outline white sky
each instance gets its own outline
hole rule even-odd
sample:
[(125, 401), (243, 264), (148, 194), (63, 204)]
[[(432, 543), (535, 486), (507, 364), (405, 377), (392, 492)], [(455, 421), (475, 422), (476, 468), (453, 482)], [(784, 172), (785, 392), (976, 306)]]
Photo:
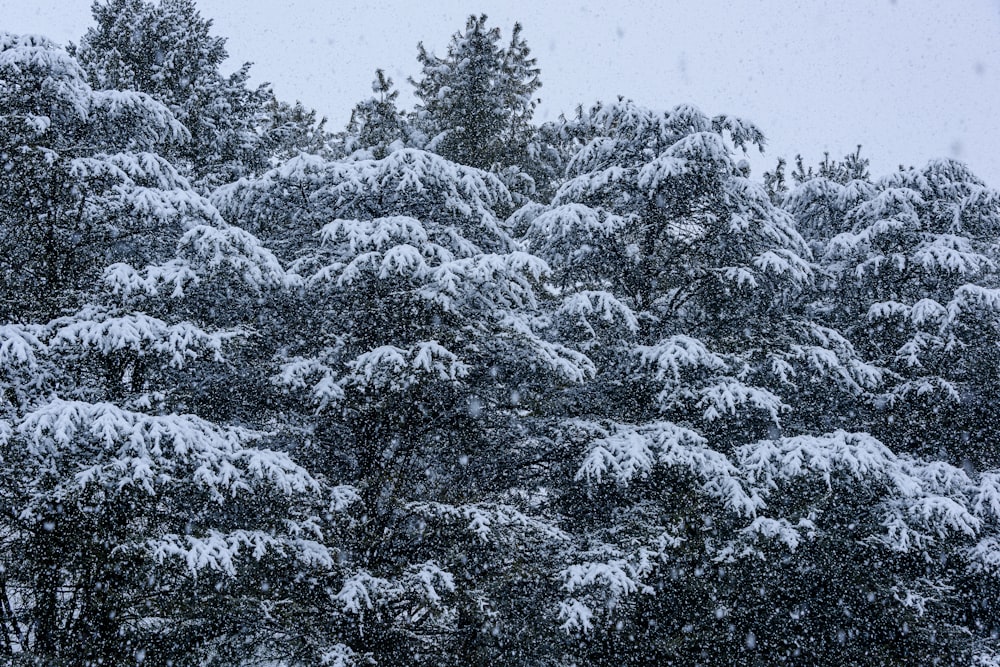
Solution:
[[(825, 150), (838, 158), (862, 143), (877, 176), (902, 164), (918, 165), (933, 157), (952, 156), (966, 161), (987, 183), (1000, 188), (1000, 0), (656, 0), (615, 2), (520, 0), (347, 1), (343, 0), (198, 0), (202, 15), (214, 20), (216, 34), (227, 37), (232, 66), (252, 60), (254, 80), (271, 82), (280, 99), (299, 100), (329, 117), (332, 130), (343, 126), (354, 103), (368, 95), (375, 68), (383, 68), (393, 77), (407, 106), (412, 100), (406, 78), (417, 73), (416, 45), (419, 40), (439, 55), (470, 13), (486, 13), (507, 39), (515, 19), (524, 25), (524, 34), (542, 70), (541, 106), (535, 119), (551, 119), (582, 104), (624, 95), (650, 107), (664, 109), (683, 102), (694, 104), (708, 114), (729, 113), (756, 122), (769, 138), (767, 156), (753, 161), (757, 175), (780, 155), (791, 158), (800, 151), (810, 164), (819, 160)], [(77, 41), (90, 24), (90, 0), (0, 0), (0, 30), (44, 34), (60, 42)]]

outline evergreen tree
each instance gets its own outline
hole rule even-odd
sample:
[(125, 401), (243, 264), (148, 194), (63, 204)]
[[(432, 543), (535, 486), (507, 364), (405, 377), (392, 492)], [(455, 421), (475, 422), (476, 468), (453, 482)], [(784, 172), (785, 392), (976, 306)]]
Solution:
[(247, 86), (250, 64), (245, 64), (228, 77), (221, 74), (220, 67), (228, 56), (223, 38), (211, 35), (211, 21), (201, 17), (193, 0), (159, 0), (156, 4), (143, 0), (96, 0), (92, 8), (96, 25), (89, 29), (74, 52), (87, 72), (93, 87), (144, 92), (166, 105), (191, 134), (191, 141), (168, 156), (189, 166), (194, 179), (212, 184), (229, 181), (259, 170), (267, 164), (263, 141), (257, 129), (258, 119), (270, 95), (265, 86), (252, 91)]
[(108, 263), (132, 257), (150, 261), (173, 248), (162, 246), (157, 213), (160, 206), (169, 206), (173, 194), (188, 185), (155, 151), (185, 140), (187, 133), (166, 108), (142, 93), (91, 90), (78, 63), (46, 39), (5, 35), (0, 43), (4, 60), (0, 61), (0, 161), (0, 288), (6, 294), (0, 305), (0, 317), (13, 320), (50, 317), (85, 304), (85, 293)]
[(264, 118), (261, 129), (267, 154), (271, 163), (279, 163), (297, 155), (299, 152), (318, 153), (324, 151), (330, 136), (325, 128), (326, 118), (316, 119), (316, 111), (308, 109), (298, 102), (293, 105), (280, 101), (272, 95), (264, 108)]
[(371, 88), (375, 95), (357, 104), (353, 110), (343, 138), (343, 154), (349, 155), (359, 150), (367, 152), (368, 156), (378, 159), (383, 158), (395, 148), (403, 147), (408, 137), (413, 131), (404, 115), (398, 110), (397, 101), (400, 92), (394, 89), (392, 79), (385, 75), (384, 70), (378, 69)]
[(924, 168), (901, 171), (873, 182), (854, 178), (843, 185), (822, 175), (807, 179), (789, 194), (787, 206), (809, 229), (814, 229), (833, 277), (827, 296), (829, 320), (838, 323), (867, 355), (892, 371), (892, 381), (868, 427), (896, 449), (917, 452), (961, 463), (965, 459), (994, 466), (998, 460), (984, 425), (995, 418), (989, 406), (998, 366), (995, 349), (998, 334), (994, 295), (998, 282), (995, 243), (1000, 217), (997, 195), (958, 162), (945, 160), (928, 163)]
[[(77, 62), (46, 39), (1, 34), (0, 38), (3, 108), (5, 174), (22, 193), (42, 183), (58, 188), (51, 198), (0, 201), (0, 215), (10, 255), (45, 281), (42, 302), (33, 304), (15, 265), (5, 266), (0, 301), (8, 310), (0, 327), (0, 496), (3, 549), (0, 553), (0, 653), (15, 664), (203, 664), (209, 658), (239, 665), (249, 654), (267, 656), (284, 629), (265, 613), (272, 578), (285, 583), (335, 570), (335, 555), (319, 538), (356, 492), (324, 485), (284, 454), (259, 445), (267, 435), (246, 425), (224, 425), (204, 419), (219, 412), (211, 381), (226, 372), (225, 350), (246, 331), (213, 327), (197, 315), (206, 311), (198, 295), (259, 290), (281, 278), (280, 266), (249, 235), (226, 224), (209, 202), (197, 194), (171, 164), (148, 149), (185, 132), (165, 107), (142, 93), (91, 90)], [(33, 257), (35, 225), (51, 245)]]
[(515, 25), (510, 45), (506, 50), (500, 46), (501, 33), (498, 28), (487, 28), (485, 15), (469, 17), (465, 30), (453, 35), (445, 57), (439, 58), (420, 45), (418, 55), (422, 70), (421, 78), (412, 82), (420, 102), (416, 109), (415, 122), (429, 137), (428, 147), (453, 161), (482, 169), (511, 166), (519, 162), (531, 132), (530, 123), (535, 104), (533, 96), (539, 87), (538, 70), (520, 33), (521, 25)]
[[(255, 180), (221, 189), (215, 197), (225, 211), (252, 212), (273, 223), (302, 225), (320, 233), (298, 236), (295, 288), (288, 297), (302, 310), (287, 312), (295, 321), (281, 328), (301, 332), (295, 339), (286, 339), (275, 361), (275, 382), (300, 398), (297, 410), (312, 436), (306, 455), (332, 478), (349, 479), (360, 489), (363, 512), (352, 551), (367, 577), (356, 582), (368, 608), (319, 601), (304, 614), (347, 614), (337, 636), (360, 655), (366, 650), (382, 664), (466, 664), (475, 655), (486, 656), (515, 651), (514, 637), (529, 631), (509, 598), (509, 568), (535, 575), (517, 581), (525, 596), (531, 596), (530, 584), (548, 576), (539, 567), (553, 557), (548, 540), (563, 541), (562, 532), (532, 511), (519, 485), (518, 468), (536, 455), (517, 433), (519, 406), (533, 404), (551, 381), (577, 382), (590, 371), (587, 359), (538, 335), (532, 314), (538, 278), (547, 270), (544, 263), (521, 250), (493, 211), (510, 205), (510, 195), (497, 177), (416, 149), (399, 149), (378, 160), (327, 161), (303, 155)], [(434, 598), (412, 598), (410, 579), (420, 572), (436, 581)], [(366, 641), (352, 615), (369, 614), (368, 634), (379, 641)], [(392, 609), (411, 604), (425, 611), (402, 618)]]
[(956, 160), (940, 160), (873, 180), (860, 152), (808, 168), (801, 159), (753, 181), (743, 156), (765, 139), (752, 123), (683, 106), (659, 113), (620, 99), (532, 128), (538, 73), (517, 24), (508, 46), (475, 15), (440, 60), (422, 49), (417, 112), (401, 113), (391, 80), (381, 72), (345, 131), (330, 137), (312, 111), (246, 88), (246, 67), (229, 78), (218, 74), (225, 48), (189, 0), (110, 0), (94, 4), (96, 24), (74, 56), (41, 37), (0, 36), (0, 661), (12, 665), (528, 665), (999, 664), (1000, 481), (994, 437), (1000, 365), (1000, 196)]
[[(523, 151), (531, 130), (531, 122), (538, 100), (533, 96), (541, 86), (536, 58), (530, 57), (530, 50), (525, 39), (521, 36), (522, 27), (520, 23), (515, 23), (509, 45), (503, 53), (502, 72), (499, 83), (502, 91), (503, 107), (508, 117), (508, 125), (506, 129), (506, 143), (516, 151)], [(524, 157), (520, 153), (513, 152), (512, 157)]]
[[(815, 269), (790, 217), (772, 204), (765, 189), (749, 181), (732, 151), (763, 140), (755, 127), (727, 116), (709, 118), (686, 106), (661, 115), (623, 103), (597, 106), (579, 121), (593, 137), (569, 164), (569, 176), (547, 209), (528, 208), (528, 246), (550, 262), (563, 300), (552, 316), (561, 333), (577, 342), (597, 362), (597, 380), (569, 390), (555, 405), (566, 412), (549, 429), (552, 452), (580, 452), (576, 467), (563, 465), (552, 481), (574, 475), (580, 486), (562, 486), (561, 508), (581, 543), (577, 562), (564, 570), (563, 628), (582, 635), (581, 661), (593, 663), (757, 664), (784, 661), (892, 662), (906, 656), (961, 658), (972, 649), (959, 631), (945, 638), (939, 630), (954, 622), (957, 599), (942, 594), (950, 560), (966, 560), (959, 539), (968, 548), (995, 517), (980, 513), (973, 499), (992, 479), (972, 480), (959, 468), (898, 458), (869, 434), (844, 432), (828, 417), (857, 409), (880, 387), (884, 371), (864, 361), (847, 338), (822, 321), (809, 302)], [(936, 510), (911, 515), (905, 508), (923, 504)], [(946, 534), (955, 543), (936, 545), (934, 536)], [(792, 618), (777, 629), (768, 618)], [(904, 622), (912, 629), (905, 637), (897, 632)], [(872, 645), (886, 649), (874, 657)]]

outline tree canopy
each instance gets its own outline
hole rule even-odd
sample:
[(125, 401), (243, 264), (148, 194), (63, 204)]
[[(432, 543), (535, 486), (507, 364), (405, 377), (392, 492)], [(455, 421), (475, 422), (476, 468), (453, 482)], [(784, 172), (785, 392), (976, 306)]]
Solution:
[(224, 77), (225, 44), (190, 0), (99, 0), (81, 44), (65, 48), (41, 37), (0, 34), (0, 656), (11, 665), (539, 665), (999, 664), (997, 597), (1000, 568), (1000, 479), (996, 393), (1000, 383), (1000, 194), (950, 158), (874, 177), (861, 153), (754, 176), (745, 158), (766, 140), (750, 121), (682, 104), (658, 111), (618, 98), (538, 126), (532, 123), (540, 72), (518, 24), (507, 39), (481, 15), (471, 16), (440, 58), (418, 46), (414, 109), (401, 109), (395, 84), (381, 69), (344, 128), (330, 132), (314, 111), (249, 86), (249, 64)]

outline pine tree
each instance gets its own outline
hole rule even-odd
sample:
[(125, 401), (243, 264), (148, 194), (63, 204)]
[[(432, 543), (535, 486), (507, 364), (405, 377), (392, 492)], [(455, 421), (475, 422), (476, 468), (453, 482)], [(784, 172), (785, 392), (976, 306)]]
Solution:
[(522, 27), (520, 23), (515, 23), (509, 45), (503, 53), (502, 74), (500, 81), (505, 111), (508, 115), (508, 126), (505, 133), (507, 145), (512, 149), (511, 158), (522, 158), (524, 147), (529, 138), (532, 117), (538, 102), (533, 96), (541, 86), (536, 58), (530, 57), (530, 50), (525, 39), (521, 35)]
[[(730, 117), (709, 118), (686, 106), (661, 114), (623, 103), (599, 106), (578, 119), (581, 135), (592, 137), (570, 162), (568, 176), (549, 207), (525, 209), (529, 247), (551, 263), (562, 302), (552, 315), (559, 332), (589, 354), (599, 370), (595, 382), (571, 389), (556, 403), (548, 435), (552, 453), (579, 453), (558, 467), (549, 484), (583, 547), (561, 574), (567, 596), (560, 609), (565, 630), (582, 639), (580, 661), (739, 664), (787, 660), (864, 662), (875, 645), (887, 647), (882, 661), (908, 655), (966, 657), (971, 645), (956, 634), (937, 647), (938, 630), (953, 622), (954, 598), (942, 593), (948, 566), (927, 570), (922, 563), (966, 559), (962, 550), (992, 531), (993, 513), (979, 511), (973, 499), (994, 481), (969, 478), (962, 469), (898, 457), (868, 433), (847, 433), (827, 417), (863, 406), (881, 385), (885, 371), (867, 362), (845, 336), (824, 322), (812, 304), (814, 268), (806, 242), (762, 186), (749, 182), (733, 151), (762, 141), (755, 127)], [(797, 621), (776, 630), (767, 619), (776, 615)], [(904, 638), (894, 632), (904, 621), (913, 630)], [(946, 534), (951, 542), (938, 544), (933, 536)], [(578, 485), (557, 484), (573, 474)], [(911, 515), (922, 504), (936, 510)]]
[(158, 207), (168, 206), (172, 192), (187, 185), (154, 151), (182, 142), (188, 134), (165, 107), (142, 93), (91, 90), (78, 63), (47, 40), (5, 34), (0, 47), (4, 56), (0, 89), (0, 158), (2, 165), (0, 172), (0, 287), (4, 292), (0, 313), (5, 319), (20, 320), (51, 317), (85, 303), (85, 293), (107, 263), (132, 257), (150, 261), (165, 251), (156, 232)]
[[(838, 323), (867, 355), (892, 371), (893, 382), (880, 401), (871, 427), (895, 449), (945, 457), (958, 464), (965, 458), (992, 465), (998, 460), (981, 425), (993, 419), (985, 397), (996, 380), (994, 344), (998, 334), (993, 295), (998, 282), (995, 242), (1000, 216), (997, 195), (959, 163), (947, 160), (931, 162), (925, 168), (902, 171), (872, 182), (855, 178), (842, 185), (823, 175), (808, 179), (790, 193), (787, 205), (806, 226), (815, 230), (834, 279), (828, 294), (830, 320)], [(920, 418), (899, 419), (906, 413)]]
[[(22, 266), (5, 265), (0, 300), (8, 310), (0, 329), (0, 452), (3, 549), (0, 553), (0, 653), (20, 664), (202, 664), (211, 655), (235, 665), (249, 651), (264, 657), (282, 630), (265, 613), (268, 580), (327, 575), (336, 570), (333, 552), (320, 540), (323, 520), (331, 528), (355, 491), (325, 486), (283, 453), (260, 446), (268, 434), (243, 425), (223, 425), (204, 418), (219, 413), (211, 379), (225, 373), (225, 352), (244, 332), (239, 327), (217, 328), (197, 316), (207, 311), (198, 294), (261, 290), (282, 276), (275, 259), (247, 234), (226, 224), (209, 202), (197, 194), (170, 163), (148, 150), (185, 133), (164, 105), (141, 93), (91, 90), (78, 64), (64, 51), (44, 39), (1, 34), (0, 43), (5, 173), (13, 196), (47, 185), (56, 188), (53, 198), (2, 199), (0, 213), (10, 257), (22, 259)], [(19, 267), (46, 279), (39, 304), (25, 294)], [(48, 246), (33, 256), (37, 233)]]
[(511, 166), (519, 162), (525, 147), (535, 103), (533, 96), (540, 86), (537, 69), (521, 34), (521, 25), (515, 25), (510, 45), (506, 50), (500, 46), (501, 33), (498, 28), (487, 28), (485, 15), (469, 17), (465, 31), (454, 34), (444, 58), (438, 58), (420, 45), (418, 55), (422, 70), (421, 79), (412, 81), (421, 104), (416, 107), (415, 122), (429, 137), (428, 147), (452, 161), (482, 169)]
[(411, 125), (407, 117), (397, 106), (399, 91), (394, 88), (393, 81), (379, 68), (371, 85), (374, 95), (356, 104), (346, 127), (335, 139), (334, 154), (340, 157), (354, 156), (360, 158), (383, 158), (397, 148), (410, 147), (421, 148), (427, 139)]
[[(459, 664), (515, 651), (514, 637), (529, 630), (509, 596), (515, 585), (527, 597), (532, 585), (555, 570), (538, 569), (555, 557), (549, 540), (565, 541), (563, 533), (532, 511), (517, 470), (538, 455), (518, 432), (518, 411), (539, 402), (550, 384), (580, 381), (591, 369), (585, 357), (538, 335), (532, 311), (544, 263), (521, 250), (493, 211), (510, 203), (510, 195), (497, 177), (416, 149), (399, 149), (380, 160), (358, 159), (326, 162), (304, 155), (254, 181), (222, 189), (216, 196), (224, 210), (252, 211), (273, 221), (285, 217), (319, 231), (318, 242), (303, 236), (294, 267), (299, 287), (289, 296), (301, 304), (297, 322), (282, 329), (301, 333), (286, 340), (275, 361), (275, 382), (292, 394), (312, 436), (307, 456), (332, 478), (347, 480), (360, 489), (363, 512), (352, 551), (366, 578), (357, 582), (369, 608), (320, 604), (306, 614), (346, 614), (337, 634), (359, 655), (366, 648), (383, 664)], [(435, 598), (415, 597), (409, 580), (419, 572), (434, 573)], [(353, 618), (360, 613), (369, 619), (367, 633), (379, 641), (365, 640)], [(405, 604), (425, 610), (409, 617), (391, 611)], [(537, 614), (554, 613), (554, 608), (536, 604)], [(511, 581), (510, 571), (536, 574)]]
[(191, 134), (191, 141), (168, 156), (187, 164), (195, 180), (215, 184), (253, 173), (267, 165), (263, 141), (257, 129), (258, 118), (270, 96), (266, 86), (253, 90), (247, 87), (250, 64), (245, 64), (227, 78), (219, 69), (227, 57), (225, 39), (211, 35), (212, 22), (201, 17), (193, 0), (159, 0), (156, 4), (142, 0), (108, 0), (93, 2), (93, 12), (96, 25), (89, 29), (74, 52), (87, 72), (93, 87), (144, 92), (166, 105)]
[(0, 35), (0, 662), (16, 665), (296, 665), (999, 664), (1000, 476), (993, 439), (1000, 368), (1000, 195), (953, 159), (872, 179), (861, 153), (752, 178), (744, 154), (765, 141), (752, 123), (683, 106), (659, 113), (620, 99), (532, 128), (538, 73), (517, 24), (506, 47), (484, 16), (472, 17), (440, 60), (421, 48), (420, 107), (408, 116), (383, 71), (343, 132), (329, 137), (313, 112), (246, 88), (246, 67), (229, 79), (218, 74), (225, 48), (189, 0), (111, 0), (94, 4), (97, 23), (74, 56), (43, 38)]
[(263, 109), (265, 118), (260, 127), (267, 153), (271, 162), (276, 164), (293, 157), (301, 152), (318, 153), (324, 151), (330, 137), (325, 127), (327, 118), (317, 119), (315, 110), (306, 109), (299, 101), (293, 105), (280, 101), (272, 95)]

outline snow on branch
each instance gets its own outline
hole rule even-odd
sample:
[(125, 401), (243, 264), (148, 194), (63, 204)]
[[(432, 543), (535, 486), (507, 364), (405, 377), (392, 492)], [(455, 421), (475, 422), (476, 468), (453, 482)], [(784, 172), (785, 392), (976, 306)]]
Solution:
[(402, 391), (419, 382), (422, 377), (454, 383), (469, 374), (469, 366), (458, 359), (456, 355), (433, 340), (424, 341), (405, 349), (390, 345), (381, 346), (365, 352), (346, 362), (347, 371), (341, 381), (342, 386), (355, 385), (365, 389), (387, 389), (391, 391)]
[(163, 563), (172, 559), (180, 559), (193, 576), (204, 570), (210, 570), (233, 577), (237, 575), (241, 558), (248, 557), (258, 562), (269, 554), (278, 557), (291, 556), (304, 565), (325, 569), (332, 569), (336, 561), (328, 548), (316, 541), (281, 537), (263, 531), (239, 530), (228, 533), (212, 530), (203, 536), (170, 534), (149, 540), (146, 546), (156, 562)]
[(188, 230), (181, 238), (178, 243), (181, 252), (189, 255), (191, 260), (211, 270), (225, 267), (232, 271), (247, 285), (255, 289), (279, 286), (285, 284), (285, 271), (273, 253), (254, 236), (241, 228), (224, 224), (216, 226), (198, 225)]
[(556, 311), (556, 315), (573, 316), (580, 322), (593, 334), (594, 328), (588, 317), (595, 316), (609, 325), (619, 320), (628, 332), (637, 333), (639, 326), (639, 321), (632, 309), (609, 292), (605, 291), (584, 290), (571, 294), (565, 298)]
[(427, 242), (429, 238), (426, 230), (420, 221), (408, 216), (390, 216), (366, 220), (337, 219), (323, 226), (319, 234), (323, 243), (330, 244), (337, 242), (342, 238), (347, 241), (349, 252), (354, 253), (372, 250), (382, 250), (392, 245), (405, 244), (418, 247)]
[(44, 327), (28, 325), (6, 324), (0, 326), (0, 366), (6, 367), (23, 366), (33, 370), (37, 365), (36, 353), (44, 352), (47, 348), (42, 339), (45, 333)]
[(652, 346), (640, 346), (636, 348), (642, 363), (655, 367), (655, 378), (660, 381), (681, 382), (682, 370), (693, 369), (701, 369), (713, 372), (723, 371), (729, 369), (729, 364), (723, 356), (711, 351), (701, 340), (685, 335), (674, 335)]
[(723, 454), (708, 447), (705, 439), (694, 431), (669, 422), (656, 422), (640, 426), (614, 425), (610, 434), (588, 443), (588, 452), (576, 475), (576, 480), (586, 480), (598, 483), (608, 478), (622, 484), (628, 484), (651, 473), (656, 467), (677, 468), (700, 480), (702, 492), (724, 504), (735, 512), (751, 516), (764, 505), (760, 497), (746, 486), (737, 467)]
[(703, 418), (709, 422), (717, 420), (727, 415), (736, 416), (746, 408), (766, 412), (773, 423), (780, 423), (779, 413), (791, 411), (791, 407), (777, 395), (765, 388), (746, 384), (734, 378), (724, 378), (695, 391), (700, 397), (695, 406), (704, 409)]
[(151, 352), (168, 356), (172, 367), (182, 368), (187, 361), (198, 358), (200, 349), (209, 352), (215, 361), (222, 361), (221, 349), (223, 344), (241, 332), (207, 332), (192, 324), (186, 322), (170, 324), (142, 313), (130, 313), (116, 316), (99, 308), (90, 307), (74, 316), (54, 321), (51, 326), (55, 329), (49, 345), (53, 348), (79, 346), (106, 355), (125, 350), (134, 352), (141, 356)]
[(570, 536), (549, 522), (529, 516), (509, 505), (478, 503), (459, 505), (435, 502), (414, 502), (407, 506), (410, 511), (429, 518), (436, 518), (451, 522), (464, 522), (464, 528), (475, 535), (484, 543), (499, 539), (504, 539), (520, 532), (527, 532), (563, 542), (568, 541)]
[(560, 343), (544, 339), (535, 332), (527, 318), (510, 312), (501, 314), (498, 324), (507, 335), (511, 335), (528, 348), (529, 360), (537, 363), (548, 369), (567, 382), (578, 383), (596, 375), (596, 366), (587, 356)]
[(972, 537), (977, 536), (1000, 503), (995, 500), (997, 483), (996, 474), (987, 474), (974, 481), (964, 470), (940, 461), (925, 461), (895, 454), (869, 434), (836, 431), (818, 436), (799, 436), (763, 441), (741, 447), (734, 454), (736, 464), (751, 486), (766, 499), (780, 500), (777, 496), (769, 497), (781, 482), (812, 477), (821, 481), (831, 490), (861, 484), (878, 491), (881, 498), (875, 510), (880, 516), (884, 532), (867, 539), (897, 551), (923, 549), (934, 542), (956, 534)]
[(137, 294), (148, 296), (157, 296), (163, 288), (170, 289), (171, 298), (182, 298), (187, 287), (196, 285), (202, 280), (197, 272), (186, 260), (174, 259), (160, 265), (150, 265), (140, 271), (125, 263), (115, 263), (105, 269), (103, 278), (106, 285), (111, 289), (112, 293), (127, 298)]
[(8, 448), (14, 439), (24, 447), (29, 466), (63, 471), (65, 476), (61, 483), (67, 488), (97, 485), (113, 491), (135, 486), (152, 495), (159, 488), (179, 484), (190, 484), (203, 489), (220, 502), (242, 491), (263, 485), (287, 494), (311, 494), (320, 491), (320, 484), (285, 453), (243, 446), (262, 437), (263, 433), (234, 427), (223, 428), (191, 415), (151, 415), (125, 410), (111, 404), (55, 399), (30, 412), (12, 426), (11, 432), (0, 443)]

